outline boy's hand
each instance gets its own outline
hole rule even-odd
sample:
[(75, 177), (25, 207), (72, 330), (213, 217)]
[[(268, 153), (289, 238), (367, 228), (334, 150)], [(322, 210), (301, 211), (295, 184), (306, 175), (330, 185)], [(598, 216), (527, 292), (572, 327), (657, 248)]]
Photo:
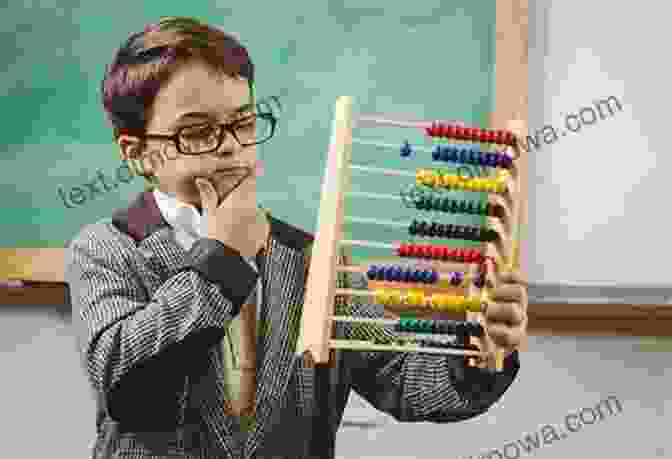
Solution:
[(222, 173), (237, 176), (237, 185), (231, 190), (219, 190), (217, 184), (213, 184), (212, 179), (196, 178), (195, 182), (201, 197), (201, 204), (208, 216), (207, 227), (207, 234), (209, 238), (215, 239), (236, 250), (244, 257), (250, 258), (256, 256), (261, 248), (265, 245), (270, 231), (270, 225), (264, 212), (257, 206), (256, 191), (256, 176), (254, 169), (239, 167), (215, 173), (215, 177)]
[(485, 350), (500, 349), (505, 350), (505, 357), (509, 356), (512, 352), (525, 342), (527, 335), (527, 309), (528, 305), (527, 286), (517, 272), (501, 274), (501, 284), (493, 290), (490, 296), (492, 301), (486, 310), (484, 327), (486, 331)]

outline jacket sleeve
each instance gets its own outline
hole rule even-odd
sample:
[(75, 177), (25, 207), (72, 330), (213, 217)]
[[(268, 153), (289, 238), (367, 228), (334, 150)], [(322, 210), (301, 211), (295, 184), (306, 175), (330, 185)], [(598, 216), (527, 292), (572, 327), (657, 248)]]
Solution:
[(217, 241), (204, 239), (197, 242), (187, 255), (183, 268), (167, 280), (149, 297), (139, 273), (151, 269), (139, 254), (135, 242), (109, 224), (85, 228), (66, 250), (66, 281), (69, 286), (73, 315), (77, 328), (78, 341), (89, 379), (99, 398), (105, 401), (112, 418), (120, 422), (142, 422), (143, 417), (153, 420), (173, 418), (184, 377), (207, 353), (207, 349), (223, 338), (226, 325), (235, 316), (256, 282), (257, 274), (249, 264), (235, 251)]
[[(382, 352), (348, 352), (347, 358), (352, 377), (352, 388), (377, 409), (390, 415), (400, 422), (427, 422), (442, 423), (455, 422), (471, 418), (482, 414), (501, 398), (515, 378), (519, 370), (518, 351), (511, 354), (505, 361), (504, 372), (494, 373), (487, 370), (467, 366), (464, 357), (416, 353)], [(380, 326), (364, 324), (349, 324), (339, 330), (344, 338), (362, 340), (387, 340), (393, 336), (391, 332)], [(368, 301), (361, 301), (354, 297), (351, 302), (337, 304), (344, 314), (381, 319), (384, 315), (383, 307)], [(368, 281), (360, 274), (345, 275), (341, 278), (355, 289), (368, 289)]]

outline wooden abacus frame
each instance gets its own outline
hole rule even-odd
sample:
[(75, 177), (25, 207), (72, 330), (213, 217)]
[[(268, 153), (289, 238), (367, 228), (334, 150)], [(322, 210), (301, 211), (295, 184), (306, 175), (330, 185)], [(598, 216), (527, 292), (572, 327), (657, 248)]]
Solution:
[[(337, 271), (349, 271), (347, 266), (338, 266), (341, 244), (354, 242), (343, 240), (344, 208), (344, 199), (349, 183), (353, 141), (352, 132), (355, 121), (352, 97), (344, 96), (337, 99), (318, 216), (318, 228), (311, 257), (302, 316), (300, 336), (297, 345), (297, 352), (317, 364), (329, 363), (331, 349), (338, 349), (410, 352), (422, 352), (484, 357), (488, 367), (501, 371), (503, 364), (502, 350), (495, 353), (461, 350), (357, 342), (348, 344), (344, 341), (332, 339), (332, 329), (336, 295), (363, 295), (365, 292), (339, 289), (336, 284)], [(525, 195), (520, 184), (525, 175), (517, 162), (521, 157), (519, 149), (514, 146), (507, 146), (504, 151), (513, 161), (502, 182), (506, 199), (490, 195), (489, 202), (504, 207), (506, 216), (511, 218), (508, 232), (500, 224), (497, 230), (498, 242), (503, 243), (496, 251), (492, 243), (483, 242), (482, 246), (485, 257), (497, 260), (496, 267), (486, 263), (487, 278), (496, 287), (504, 263), (508, 270), (520, 270), (519, 251), (520, 227), (523, 223)], [(415, 122), (386, 120), (361, 116), (357, 119), (384, 125), (406, 128), (429, 129), (433, 122)], [(525, 124), (521, 119), (507, 123), (506, 129), (520, 138), (524, 135)], [(458, 270), (474, 273), (475, 266), (470, 263), (451, 263), (437, 262), (445, 268), (457, 266)], [(482, 321), (481, 313), (466, 312), (467, 319)], [(473, 296), (476, 287), (470, 282), (467, 292)], [(471, 338), (471, 344), (479, 344), (479, 339)], [(394, 170), (387, 173), (397, 175)], [(489, 302), (486, 295), (483, 300)], [(472, 179), (458, 178), (467, 181)]]

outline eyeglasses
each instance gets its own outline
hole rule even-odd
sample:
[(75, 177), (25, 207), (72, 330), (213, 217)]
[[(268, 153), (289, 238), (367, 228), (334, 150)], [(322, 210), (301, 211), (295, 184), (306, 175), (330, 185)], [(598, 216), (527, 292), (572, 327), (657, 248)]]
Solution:
[(256, 114), (248, 115), (228, 123), (223, 124), (205, 123), (200, 123), (179, 128), (173, 135), (153, 134), (144, 133), (140, 136), (147, 139), (154, 139), (171, 140), (175, 145), (178, 152), (184, 155), (200, 155), (215, 152), (220, 148), (227, 133), (231, 135), (239, 145), (243, 147), (261, 144), (273, 137), (277, 123), (277, 118), (271, 113), (258, 113)]

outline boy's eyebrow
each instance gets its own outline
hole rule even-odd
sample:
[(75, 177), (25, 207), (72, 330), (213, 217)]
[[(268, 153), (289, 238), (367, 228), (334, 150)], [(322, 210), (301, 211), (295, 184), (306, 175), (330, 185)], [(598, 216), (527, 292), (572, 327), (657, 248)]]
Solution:
[[(214, 119), (218, 117), (215, 113), (205, 112), (187, 112), (178, 116), (172, 125), (176, 125), (178, 124), (186, 119), (196, 118), (207, 119)], [(228, 114), (230, 115), (234, 115), (250, 111), (254, 108), (255, 104), (249, 103), (235, 109)]]

